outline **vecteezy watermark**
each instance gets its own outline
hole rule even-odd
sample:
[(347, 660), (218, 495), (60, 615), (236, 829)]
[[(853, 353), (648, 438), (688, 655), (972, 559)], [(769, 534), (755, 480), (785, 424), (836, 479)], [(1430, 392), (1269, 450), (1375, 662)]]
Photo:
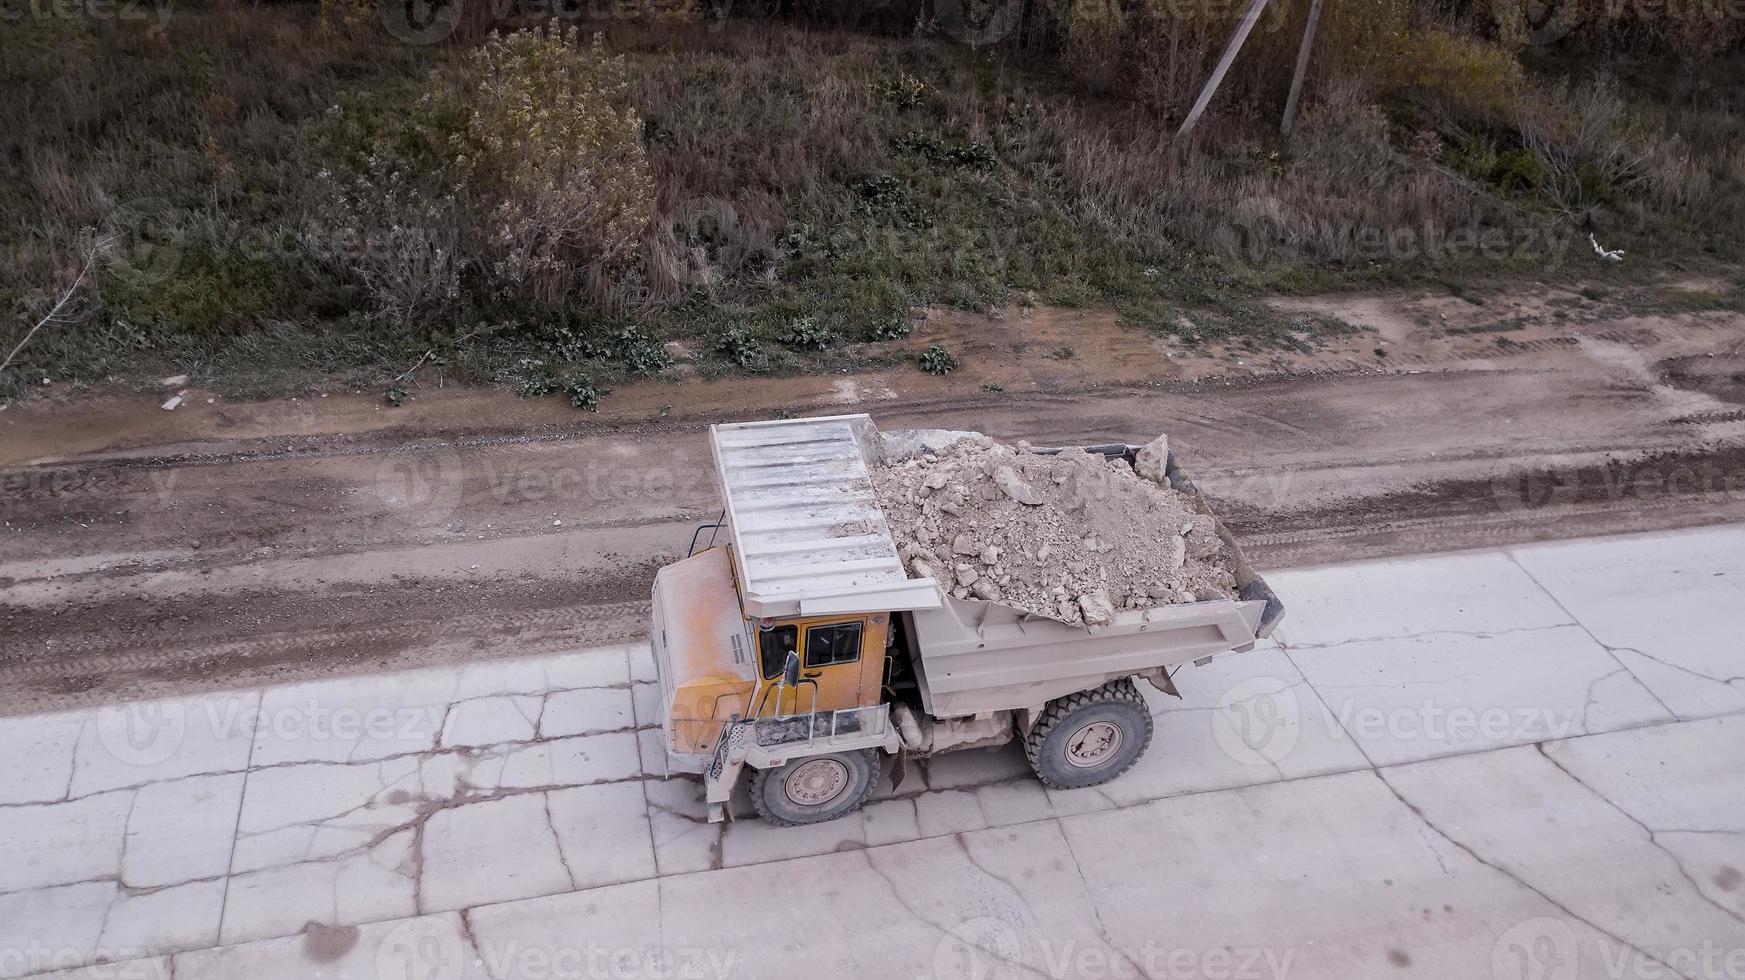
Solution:
[(172, 0), (0, 0), (0, 23), (13, 23), (25, 20), (142, 21), (153, 21), (160, 31), (167, 25), (172, 13)]
[(470, 465), (453, 446), (412, 447), (386, 456), (378, 466), (373, 487), (390, 510), (426, 521), (440, 521), (463, 506), (469, 479), (473, 490), (496, 507), (511, 504), (591, 504), (608, 501), (671, 502), (685, 496), (705, 499), (710, 472), (704, 467), (679, 468), (648, 464), (646, 459), (604, 460), (573, 464), (550, 465), (501, 460), (487, 453), (478, 455)]
[(1565, 738), (1581, 732), (1578, 710), (1572, 708), (1560, 711), (1546, 707), (1526, 706), (1446, 706), (1427, 700), (1409, 707), (1384, 707), (1360, 704), (1347, 700), (1333, 707), (1337, 729), (1359, 741), (1426, 741), (1442, 743), (1477, 742), (1525, 742)]
[[(1580, 707), (1558, 708), (1537, 705), (1457, 704), (1428, 699), (1410, 704), (1374, 704), (1348, 699), (1327, 704), (1311, 713), (1321, 721), (1328, 740), (1350, 739), (1360, 744), (1426, 742), (1444, 745), (1472, 744), (1476, 745), (1517, 744), (1570, 737), (1583, 731)], [(1225, 691), (1208, 715), (1214, 740), (1230, 759), (1246, 766), (1276, 766), (1294, 749), (1308, 722), (1290, 680), (1263, 676), (1238, 681)]]
[(1582, 967), (1598, 965), (1600, 974), (1614, 980), (1745, 980), (1745, 946), (1728, 946), (1709, 941), (1667, 947), (1630, 945), (1602, 933), (1592, 933), (1592, 952), (1586, 956), (1573, 925), (1560, 917), (1544, 916), (1524, 920), (1499, 935), (1491, 950), (1491, 980), (1571, 980), (1594, 973)]
[(402, 922), (384, 935), (376, 947), (374, 961), (377, 980), (456, 980), (477, 973), (467, 969), (469, 963), (482, 968), (485, 976), (498, 980), (729, 980), (743, 958), (740, 950), (706, 947), (613, 946), (595, 941), (551, 944), (499, 939), (475, 933), (465, 936), (448, 918), (422, 918)]
[(1745, 497), (1745, 469), (1730, 468), (1713, 458), (1689, 461), (1649, 459), (1634, 463), (1614, 461), (1584, 465), (1553, 466), (1500, 475), (1492, 480), (1492, 499), (1504, 510), (1537, 509), (1561, 504), (1633, 501), (1640, 502), (1694, 500), (1724, 501)]
[(1577, 236), (1572, 228), (1524, 226), (1509, 227), (1475, 226), (1445, 227), (1434, 222), (1418, 225), (1403, 225), (1386, 228), (1363, 226), (1350, 230), (1357, 258), (1374, 262), (1447, 261), (1482, 259), (1497, 261), (1512, 259), (1536, 259), (1555, 261), (1565, 255)]
[(267, 708), (243, 698), (214, 698), (162, 700), (111, 706), (99, 709), (95, 721), (100, 745), (117, 761), (127, 766), (152, 767), (168, 761), (191, 742), (197, 744), (264, 738), (285, 742), (391, 743), (409, 746), (428, 746), (438, 743), (446, 706), (362, 706), (326, 703), (314, 698)]
[(1291, 684), (1279, 678), (1262, 676), (1247, 679), (1231, 686), (1218, 701), (1211, 712), (1211, 722), (1215, 741), (1230, 759), (1247, 766), (1274, 766), (1291, 752), (1301, 735), (1301, 707)]
[[(1588, 4), (1575, 0), (1516, 0), (1526, 43), (1537, 46), (1553, 44), (1567, 37), (1578, 28), (1591, 24), (1627, 22), (1693, 24), (1707, 22), (1715, 25), (1728, 20), (1745, 19), (1745, 0), (1608, 0), (1603, 4)], [(1498, 7), (1497, 13), (1507, 15), (1507, 7)]]
[(1295, 950), (1236, 945), (1178, 946), (1149, 940), (1135, 946), (1102, 945), (1070, 939), (1058, 940), (1019, 930), (1014, 924), (996, 916), (980, 916), (955, 925), (934, 945), (932, 980), (1010, 980), (1039, 974), (1047, 978), (1082, 980), (1284, 980), (1295, 957)]
[(172, 974), (167, 959), (152, 957), (149, 950), (130, 948), (55, 948), (32, 942), (24, 947), (0, 948), (0, 976), (11, 977), (77, 970), (81, 980), (171, 980)]

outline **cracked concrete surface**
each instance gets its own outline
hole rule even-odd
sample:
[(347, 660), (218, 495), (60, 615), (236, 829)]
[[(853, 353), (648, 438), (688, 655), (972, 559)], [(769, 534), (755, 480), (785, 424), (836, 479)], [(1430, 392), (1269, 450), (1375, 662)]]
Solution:
[(658, 752), (652, 662), (638, 646), (0, 721), (0, 977), (113, 978), (751, 976), (1023, 977), (1164, 976), (1545, 978), (1745, 976), (1745, 653), (1730, 615), (1745, 591), (1745, 527), (1275, 573), (1268, 577), (1291, 609), (1277, 642), (1182, 673), (1183, 702), (1148, 692), (1157, 729), (1151, 752), (1119, 781), (1066, 793), (1037, 784), (1017, 750), (970, 751), (910, 765), (903, 786), (881, 785), (866, 809), (827, 825), (777, 830), (752, 819), (709, 825), (695, 781), (667, 774)]

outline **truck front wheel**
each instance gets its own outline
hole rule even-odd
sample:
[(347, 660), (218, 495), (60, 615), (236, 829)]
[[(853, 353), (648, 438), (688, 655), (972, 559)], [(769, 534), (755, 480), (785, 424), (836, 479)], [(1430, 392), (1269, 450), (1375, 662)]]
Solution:
[(777, 768), (755, 771), (751, 786), (751, 797), (757, 812), (769, 823), (780, 826), (790, 826), (828, 821), (859, 808), (871, 793), (880, 774), (877, 750), (867, 750), (796, 758)]
[(1065, 789), (1093, 786), (1110, 781), (1131, 767), (1147, 748), (1153, 733), (1153, 721), (1142, 695), (1129, 679), (1123, 679), (1051, 701), (1024, 741), (1027, 758), (1039, 778), (1048, 786)]

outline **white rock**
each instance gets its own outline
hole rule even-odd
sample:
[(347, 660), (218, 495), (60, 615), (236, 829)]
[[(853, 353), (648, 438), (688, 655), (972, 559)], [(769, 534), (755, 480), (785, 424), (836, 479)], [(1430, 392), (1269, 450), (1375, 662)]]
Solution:
[(1134, 467), (1135, 472), (1142, 477), (1160, 484), (1168, 484), (1165, 473), (1169, 454), (1169, 444), (1167, 435), (1160, 435), (1137, 452)]
[(1080, 595), (1077, 600), (1078, 609), (1087, 624), (1095, 626), (1107, 624), (1113, 619), (1114, 609), (1109, 597), (1101, 591), (1092, 591)]
[(1025, 506), (1040, 506), (1043, 502), (1042, 496), (1022, 480), (1010, 465), (999, 465), (994, 468), (991, 476), (996, 486), (1009, 497)]

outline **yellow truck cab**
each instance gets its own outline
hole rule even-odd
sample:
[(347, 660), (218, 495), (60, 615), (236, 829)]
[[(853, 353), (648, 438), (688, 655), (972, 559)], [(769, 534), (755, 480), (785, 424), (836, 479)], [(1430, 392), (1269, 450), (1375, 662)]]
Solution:
[[(986, 600), (955, 598), (930, 578), (909, 578), (873, 489), (870, 468), (905, 444), (896, 434), (882, 435), (866, 414), (711, 426), (711, 447), (724, 507), (720, 522), (703, 527), (711, 539), (656, 575), (652, 597), (651, 631), (669, 769), (702, 775), (711, 819), (720, 820), (744, 769), (752, 770), (750, 800), (764, 819), (781, 824), (817, 823), (850, 812), (872, 792), (884, 759), (1022, 739), (1033, 769), (1050, 786), (1069, 788), (1105, 783), (1130, 767), (1150, 742), (1152, 718), (1134, 682), (1140, 678), (1174, 695), (1171, 668), (1250, 648), (1276, 624), (1283, 608), (1220, 525), (1219, 533), (1234, 556), (1240, 597), (1124, 611), (1094, 631)], [(1168, 479), (1215, 522), (1171, 459)], [(1118, 444), (1092, 448), (1113, 460), (1138, 448)], [(965, 433), (931, 433), (942, 444)], [(912, 440), (903, 452), (931, 450)]]

